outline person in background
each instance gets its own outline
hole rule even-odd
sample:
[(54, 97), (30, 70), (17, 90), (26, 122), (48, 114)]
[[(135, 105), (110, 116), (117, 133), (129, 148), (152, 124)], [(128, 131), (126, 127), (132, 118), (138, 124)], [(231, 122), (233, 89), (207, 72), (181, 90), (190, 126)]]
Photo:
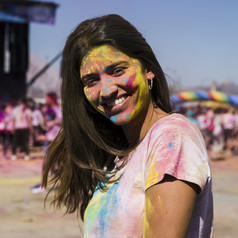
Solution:
[(238, 108), (235, 108), (234, 116), (235, 120), (234, 136), (234, 154), (237, 155), (238, 155)]
[(186, 112), (186, 117), (197, 126), (198, 126), (198, 123), (196, 117), (195, 110), (192, 108), (188, 108)]
[(198, 125), (199, 128), (201, 132), (205, 139), (207, 136), (207, 125), (206, 116), (207, 108), (203, 107), (205, 108), (199, 108), (199, 110), (197, 114), (196, 118)]
[(26, 153), (25, 154), (24, 160), (28, 161), (30, 159), (29, 138), (33, 131), (32, 122), (32, 114), (30, 108), (29, 108), (27, 99), (24, 99), (20, 100), (17, 106), (12, 110), (13, 130), (12, 154), (11, 157), (12, 161), (17, 159), (16, 151), (17, 147), (17, 146), (21, 146), (22, 150)]
[(5, 125), (4, 131), (3, 148), (3, 154), (4, 158), (8, 158), (8, 150), (10, 150), (12, 146), (13, 134), (13, 120), (12, 116), (13, 104), (12, 102), (7, 102), (6, 105), (4, 112), (4, 127)]
[(3, 145), (4, 141), (5, 133), (5, 106), (6, 108), (5, 104), (1, 103), (0, 106), (0, 145)]
[(222, 118), (222, 108), (219, 107), (215, 109), (214, 113), (214, 122), (213, 139), (214, 137), (213, 143), (212, 150), (210, 155), (211, 159), (218, 159), (223, 158), (223, 150), (224, 142), (223, 135)]
[[(55, 138), (60, 130), (62, 118), (61, 107), (58, 103), (57, 94), (54, 92), (48, 92), (46, 96), (46, 103), (45, 107), (42, 108), (44, 119), (44, 123), (46, 126), (46, 133), (39, 136), (38, 135), (38, 140), (40, 141), (44, 141), (45, 147), (47, 152), (47, 147)], [(42, 184), (37, 184), (31, 187), (31, 189), (32, 193), (37, 194), (35, 193), (40, 193), (45, 192), (45, 189), (40, 185)], [(46, 160), (45, 162), (45, 157), (43, 163), (42, 168), (42, 172), (44, 172)]]
[(36, 106), (36, 104), (33, 100), (31, 109), (32, 111), (32, 116), (33, 134), (33, 146), (41, 146), (42, 144), (42, 142), (38, 140), (39, 136), (43, 134), (44, 134), (44, 129), (43, 129), (45, 125), (43, 113), (42, 112), (38, 106)]
[(46, 154), (46, 165), (43, 177), (43, 184), (45, 188), (50, 181), (55, 194), (53, 203), (57, 206), (65, 205), (68, 213), (79, 211), (84, 222), (84, 238), (127, 237), (142, 237), (146, 238), (161, 237), (173, 237), (180, 238), (188, 237), (207, 238), (212, 236), (213, 218), (212, 179), (204, 140), (198, 128), (194, 124), (181, 114), (171, 113), (168, 88), (165, 76), (150, 46), (136, 28), (119, 15), (106, 15), (84, 21), (72, 32), (68, 38), (63, 51), (61, 65), (62, 87), (62, 101), (63, 119), (62, 128), (55, 139), (50, 145)]
[(48, 144), (54, 140), (59, 131), (61, 126), (62, 116), (61, 107), (58, 102), (57, 95), (55, 92), (48, 92), (46, 96), (46, 104), (44, 108), (43, 110), (42, 108), (45, 123), (46, 127), (46, 133), (39, 138), (41, 140), (45, 141), (45, 145), (47, 146)]
[(235, 118), (234, 109), (230, 108), (231, 109), (228, 108), (224, 109), (224, 113), (222, 117), (223, 134), (224, 138), (224, 150), (227, 155), (230, 156), (232, 155), (233, 145), (232, 140), (234, 139), (235, 123)]

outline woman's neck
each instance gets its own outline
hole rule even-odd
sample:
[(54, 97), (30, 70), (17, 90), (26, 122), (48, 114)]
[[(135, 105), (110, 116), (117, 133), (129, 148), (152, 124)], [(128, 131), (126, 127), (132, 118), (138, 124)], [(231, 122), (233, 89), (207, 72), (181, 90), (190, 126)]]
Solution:
[(136, 119), (122, 126), (125, 135), (130, 145), (134, 146), (135, 145), (141, 142), (148, 132), (155, 122), (159, 120), (161, 118), (167, 115), (167, 113), (158, 108), (154, 108), (152, 102), (149, 105), (147, 110), (142, 117)]

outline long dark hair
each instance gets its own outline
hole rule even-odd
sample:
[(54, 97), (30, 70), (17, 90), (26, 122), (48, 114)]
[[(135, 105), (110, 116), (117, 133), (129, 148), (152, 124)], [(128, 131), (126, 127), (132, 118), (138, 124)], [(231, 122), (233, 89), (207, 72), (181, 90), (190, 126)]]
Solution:
[(134, 26), (119, 15), (107, 15), (100, 17), (84, 21), (72, 32), (68, 38), (63, 51), (61, 65), (62, 88), (61, 89), (63, 120), (62, 127), (59, 133), (55, 139), (51, 144), (46, 155), (46, 166), (43, 175), (43, 186), (47, 186), (48, 175), (52, 169), (54, 172), (51, 177), (52, 189), (57, 187), (54, 199), (53, 204), (59, 207), (65, 205), (69, 213), (73, 212), (80, 207), (80, 213), (82, 218), (88, 203), (96, 186), (100, 181), (109, 182), (105, 177), (106, 171), (102, 168), (113, 166), (113, 158), (116, 155), (125, 155), (133, 148), (129, 148), (127, 141), (121, 127), (116, 125), (95, 110), (90, 104), (86, 98), (83, 91), (83, 85), (80, 76), (80, 68), (83, 57), (91, 50), (95, 47), (107, 44), (113, 47), (131, 57), (139, 60), (143, 68), (154, 73), (155, 76), (152, 91), (152, 98), (154, 105), (166, 112), (171, 112), (171, 108), (169, 100), (169, 95), (167, 83), (163, 72), (151, 48), (143, 37)]

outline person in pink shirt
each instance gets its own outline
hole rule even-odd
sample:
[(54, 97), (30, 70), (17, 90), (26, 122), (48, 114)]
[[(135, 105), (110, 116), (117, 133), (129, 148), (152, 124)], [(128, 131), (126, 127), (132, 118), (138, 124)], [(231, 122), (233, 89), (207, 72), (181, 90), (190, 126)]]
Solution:
[[(46, 154), (47, 158), (43, 181), (44, 188), (51, 180), (55, 193), (53, 203), (57, 206), (65, 205), (68, 213), (79, 211), (83, 222), (83, 237), (111, 238), (124, 237), (177, 237), (211, 237), (213, 233), (213, 215), (212, 180), (208, 157), (204, 140), (198, 128), (190, 121), (180, 114), (171, 112), (168, 88), (165, 76), (150, 46), (136, 28), (119, 15), (106, 15), (84, 21), (71, 33), (66, 42), (62, 56), (61, 72), (62, 80), (62, 102), (63, 122), (60, 132), (50, 146)], [(54, 174), (49, 174), (52, 168), (56, 169)]]

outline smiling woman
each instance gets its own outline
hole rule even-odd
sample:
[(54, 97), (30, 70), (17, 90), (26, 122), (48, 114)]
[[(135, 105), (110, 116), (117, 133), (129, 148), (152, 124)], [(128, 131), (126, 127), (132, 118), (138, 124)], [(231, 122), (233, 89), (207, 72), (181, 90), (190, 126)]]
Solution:
[[(79, 210), (84, 222), (84, 237), (208, 237), (212, 236), (213, 211), (211, 185), (211, 174), (205, 144), (200, 132), (192, 123), (182, 116), (171, 112), (168, 88), (164, 74), (152, 50), (140, 33), (128, 21), (117, 15), (107, 15), (82, 22), (69, 37), (64, 48), (61, 65), (63, 122), (61, 130), (56, 138), (47, 151), (47, 159), (45, 171), (43, 177), (43, 187), (50, 181), (53, 186), (55, 194), (53, 203), (57, 206), (65, 205), (69, 213)], [(53, 169), (54, 173), (48, 182), (49, 173)]]

